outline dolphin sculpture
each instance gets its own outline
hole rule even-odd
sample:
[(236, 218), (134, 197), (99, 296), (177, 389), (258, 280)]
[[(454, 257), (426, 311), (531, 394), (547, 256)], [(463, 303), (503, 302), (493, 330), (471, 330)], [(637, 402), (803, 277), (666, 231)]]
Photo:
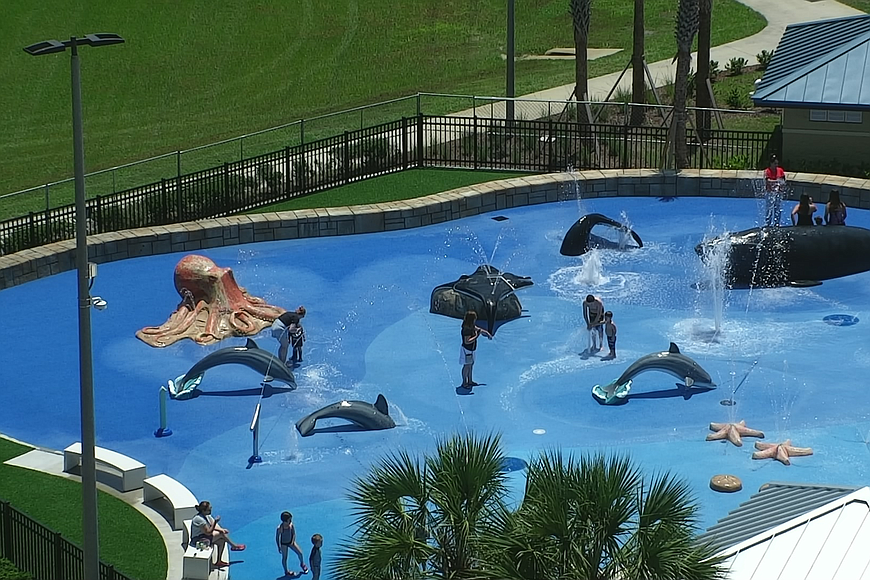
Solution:
[(599, 401), (609, 405), (626, 402), (626, 398), (630, 390), (633, 378), (641, 373), (652, 370), (663, 371), (675, 376), (683, 381), (687, 387), (695, 386), (710, 389), (717, 387), (710, 375), (699, 364), (689, 357), (681, 353), (677, 345), (671, 341), (668, 351), (648, 354), (636, 360), (615, 380), (605, 386), (595, 385), (592, 390), (593, 396)]
[(240, 346), (223, 348), (208, 355), (195, 364), (187, 373), (179, 377), (174, 381), (170, 380), (168, 390), (171, 397), (180, 400), (192, 398), (206, 371), (214, 367), (226, 364), (237, 364), (247, 366), (270, 380), (276, 379), (286, 384), (293, 389), (297, 388), (295, 378), (291, 370), (278, 358), (270, 352), (260, 348), (252, 339), (247, 339), (245, 346)]
[(497, 321), (511, 320), (520, 317), (522, 313), (522, 307), (514, 291), (534, 284), (530, 277), (524, 277), (501, 271), (492, 266), (482, 265), (471, 275), (463, 275), (456, 281), (440, 285), (433, 289), (430, 299), (430, 312), (460, 319), (464, 317), (466, 311), (471, 310), (476, 312), (479, 320), (486, 322), (488, 332), (495, 334)]
[(772, 227), (766, 226), (753, 228), (703, 241), (696, 246), (696, 253), (706, 262), (718, 251), (728, 252), (724, 276), (727, 285), (732, 288), (802, 286), (819, 285), (820, 281), (852, 275), (870, 270), (870, 230), (851, 226), (806, 226)]
[(366, 402), (353, 400), (351, 401), (343, 400), (327, 406), (301, 419), (295, 424), (296, 428), (303, 437), (312, 435), (318, 419), (329, 418), (338, 418), (345, 419), (365, 430), (379, 430), (390, 429), (396, 426), (394, 420), (389, 416), (388, 405), (384, 396), (379, 394), (374, 404)]
[(583, 216), (569, 229), (564, 238), (560, 250), (561, 254), (567, 256), (581, 256), (593, 248), (612, 249), (623, 249), (632, 248), (636, 246), (627, 246), (623, 243), (617, 243), (602, 237), (597, 236), (591, 233), (593, 227), (599, 225), (606, 225), (617, 229), (630, 235), (639, 248), (644, 246), (639, 235), (624, 225), (599, 213), (591, 213)]

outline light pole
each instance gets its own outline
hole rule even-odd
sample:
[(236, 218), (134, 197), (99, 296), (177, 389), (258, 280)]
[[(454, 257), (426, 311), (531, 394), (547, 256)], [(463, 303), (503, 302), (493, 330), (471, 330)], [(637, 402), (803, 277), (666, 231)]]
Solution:
[(506, 80), (506, 96), (508, 99), (506, 102), (506, 119), (513, 122), (515, 114), (515, 102), (512, 100), (515, 96), (515, 54), (514, 37), (515, 19), (514, 0), (507, 0), (507, 40), (506, 59), (507, 63)]
[(25, 52), (34, 56), (57, 53), (71, 48), (71, 73), (75, 194), (76, 258), (78, 293), (80, 388), (82, 453), (81, 475), (82, 473), (84, 578), (99, 579), (99, 552), (95, 455), (95, 428), (90, 308), (93, 302), (89, 294), (92, 277), (88, 262), (84, 167), (80, 66), (77, 49), (78, 45), (101, 46), (123, 43), (124, 39), (113, 33), (97, 33), (78, 38), (74, 36), (67, 41), (47, 40), (25, 47)]

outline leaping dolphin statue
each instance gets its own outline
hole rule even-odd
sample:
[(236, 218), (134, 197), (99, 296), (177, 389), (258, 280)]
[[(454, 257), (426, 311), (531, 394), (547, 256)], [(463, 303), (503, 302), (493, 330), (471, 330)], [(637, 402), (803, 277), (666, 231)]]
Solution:
[(724, 278), (730, 288), (799, 286), (819, 285), (821, 281), (856, 274), (870, 270), (870, 230), (851, 226), (804, 226), (774, 227), (766, 226), (753, 228), (703, 241), (696, 246), (695, 251), (705, 262), (719, 248), (728, 252)]
[(366, 430), (379, 430), (390, 429), (396, 426), (394, 420), (389, 416), (388, 405), (384, 396), (379, 394), (374, 404), (354, 400), (350, 401), (344, 400), (327, 406), (299, 420), (296, 424), (296, 428), (303, 437), (312, 435), (318, 419), (329, 418), (338, 418), (345, 419)]
[(260, 374), (265, 378), (276, 379), (286, 384), (293, 389), (297, 388), (295, 378), (291, 370), (277, 357), (268, 351), (260, 348), (252, 339), (247, 339), (245, 346), (239, 346), (223, 348), (208, 355), (195, 364), (187, 373), (179, 377), (175, 381), (169, 380), (169, 390), (170, 397), (181, 400), (192, 398), (206, 371), (214, 367), (226, 364), (237, 364), (247, 366)]
[(671, 341), (668, 351), (651, 353), (636, 360), (615, 380), (605, 386), (595, 385), (592, 390), (593, 396), (600, 402), (610, 405), (626, 402), (626, 398), (630, 390), (633, 377), (647, 371), (654, 370), (666, 372), (684, 381), (686, 387), (699, 387), (709, 389), (717, 387), (707, 371), (691, 358), (681, 353), (677, 345)]
[(590, 232), (595, 225), (606, 225), (627, 233), (632, 237), (638, 247), (643, 247), (643, 243), (639, 235), (624, 225), (599, 213), (591, 213), (583, 216), (569, 229), (564, 238), (560, 250), (561, 254), (567, 256), (581, 256), (593, 248), (614, 249), (625, 249), (634, 247), (612, 241), (595, 235)]

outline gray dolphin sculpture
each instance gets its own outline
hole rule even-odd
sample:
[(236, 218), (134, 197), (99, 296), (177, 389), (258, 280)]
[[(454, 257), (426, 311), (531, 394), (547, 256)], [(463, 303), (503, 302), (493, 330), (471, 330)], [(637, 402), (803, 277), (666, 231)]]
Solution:
[(220, 349), (208, 355), (195, 364), (187, 373), (179, 377), (175, 381), (169, 380), (169, 392), (171, 397), (182, 400), (191, 398), (207, 370), (225, 364), (237, 364), (247, 366), (263, 376), (278, 380), (286, 384), (293, 389), (297, 388), (295, 378), (291, 370), (278, 358), (267, 350), (261, 349), (253, 340), (248, 339), (245, 346), (228, 347)]
[(349, 401), (343, 400), (327, 406), (297, 421), (296, 428), (303, 437), (312, 435), (318, 419), (327, 418), (339, 418), (347, 420), (366, 430), (379, 430), (390, 429), (396, 426), (394, 421), (389, 415), (387, 401), (383, 395), (379, 394), (374, 404), (355, 400)]
[(643, 247), (643, 242), (638, 234), (621, 223), (599, 213), (591, 213), (583, 216), (569, 229), (564, 238), (560, 250), (561, 254), (567, 256), (581, 256), (593, 248), (612, 249), (626, 249), (636, 247), (621, 245), (591, 233), (593, 227), (599, 225), (605, 225), (627, 233), (639, 247)]
[(622, 402), (628, 394), (634, 377), (646, 371), (654, 370), (666, 372), (684, 381), (687, 387), (694, 386), (711, 389), (717, 386), (712, 380), (711, 376), (699, 364), (689, 357), (681, 353), (677, 345), (671, 341), (669, 351), (651, 353), (638, 359), (633, 363), (615, 380), (605, 386), (595, 385), (592, 390), (594, 396), (605, 404), (616, 404)]

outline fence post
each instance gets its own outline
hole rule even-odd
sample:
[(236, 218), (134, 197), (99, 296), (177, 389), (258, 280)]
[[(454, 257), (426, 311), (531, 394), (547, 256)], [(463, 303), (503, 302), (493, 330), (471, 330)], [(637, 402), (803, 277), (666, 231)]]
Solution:
[(285, 197), (289, 197), (291, 192), (291, 171), (290, 154), (290, 150), (289, 146), (284, 148), (284, 166), (285, 188)]
[(239, 161), (243, 161), (244, 160), (244, 156), (243, 149), (244, 138), (243, 137), (239, 139), (240, 150), (240, 154)]
[(553, 151), (553, 145), (554, 141), (553, 132), (553, 125), (552, 118), (548, 118), (547, 135), (547, 141), (548, 153), (547, 166), (549, 171), (553, 171), (554, 166)]
[(418, 117), (422, 114), (421, 105), (421, 94), (418, 92), (416, 96), (416, 113)]
[(68, 573), (64, 566), (62, 544), (63, 538), (59, 532), (52, 532), (53, 548), (54, 562), (55, 578), (64, 578), (77, 577), (78, 574), (73, 575)]
[(45, 184), (45, 193), (46, 211), (47, 213), (50, 209), (50, 188), (49, 183)]
[(230, 186), (229, 163), (227, 162), (224, 163), (223, 180), (223, 199), (224, 205), (223, 209), (225, 210), (230, 207)]
[(345, 131), (343, 135), (342, 151), (343, 167), (344, 179), (345, 183), (349, 183), (351, 174), (350, 169), (349, 146), (349, 132)]
[(31, 247), (42, 245), (42, 243), (36, 243), (36, 228), (34, 212), (30, 211), (28, 215), (29, 215), (29, 230), (31, 243)]
[(176, 153), (177, 163), (177, 176), (179, 179), (181, 178), (182, 170), (181, 151), (177, 149)]
[(628, 139), (629, 129), (628, 125), (623, 125), (622, 129), (623, 131), (623, 140), (622, 165), (621, 169), (627, 169), (629, 164), (628, 143)]
[(96, 226), (96, 232), (88, 232), (91, 233), (103, 233), (103, 220), (102, 211), (101, 196), (96, 196), (95, 201), (95, 206), (96, 214), (93, 221)]
[(2, 535), (3, 539), (2, 548), (2, 557), (12, 560), (12, 517), (10, 502), (0, 501), (0, 522), (2, 522)]
[(417, 133), (416, 137), (417, 159), (417, 168), (424, 168), (424, 163), (423, 144), (424, 138), (423, 132), (424, 122), (424, 118), (422, 114), (418, 112), (417, 121)]
[(473, 167), (476, 171), (478, 168), (478, 133), (477, 131), (478, 119), (475, 112), (473, 119)]
[(176, 221), (180, 222), (184, 221), (183, 216), (182, 185), (182, 177), (179, 172), (176, 179)]
[(304, 118), (300, 120), (300, 145), (304, 145), (305, 143), (305, 120)]
[(402, 137), (401, 141), (402, 153), (402, 165), (403, 169), (408, 169), (408, 148), (407, 135), (408, 127), (407, 118), (403, 116), (401, 120), (402, 122)]

